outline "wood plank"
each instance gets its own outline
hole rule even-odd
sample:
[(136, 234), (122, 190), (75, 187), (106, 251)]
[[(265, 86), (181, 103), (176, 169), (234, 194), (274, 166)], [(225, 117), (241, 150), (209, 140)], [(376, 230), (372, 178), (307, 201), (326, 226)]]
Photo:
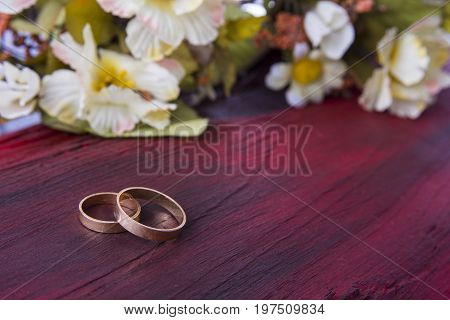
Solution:
[[(387, 115), (371, 114), (361, 111), (354, 100), (329, 99), (323, 105), (300, 110), (290, 109), (271, 122), (283, 127), (309, 125), (314, 128), (304, 150), (313, 174), (309, 177), (284, 175), (271, 177), (273, 183), (260, 175), (224, 174), (225, 169), (237, 169), (246, 158), (228, 154), (230, 147), (243, 151), (260, 146), (270, 136), (260, 136), (256, 139), (244, 139), (230, 146), (228, 140), (219, 140), (211, 148), (219, 153), (218, 174), (211, 176), (165, 174), (139, 175), (138, 165), (144, 165), (146, 142), (133, 140), (107, 140), (58, 132), (39, 126), (0, 138), (1, 183), (0, 188), (0, 274), (0, 296), (11, 299), (104, 299), (317, 299), (354, 298), (439, 299), (450, 296), (449, 268), (450, 186), (450, 111), (447, 107), (450, 94), (448, 90), (440, 98), (436, 106), (417, 121), (400, 120)], [(174, 242), (157, 244), (127, 234), (109, 235), (95, 234), (83, 228), (77, 220), (78, 201), (89, 193), (118, 190), (136, 184), (165, 191), (183, 205), (190, 219), (180, 238)], [(176, 139), (165, 138), (155, 150), (163, 157), (183, 152)], [(273, 115), (230, 120), (248, 131), (268, 121)], [(182, 145), (198, 151), (207, 144), (209, 135), (197, 139), (186, 139)], [(209, 132), (232, 130), (223, 120), (215, 122)], [(271, 156), (286, 153), (286, 149), (273, 145)], [(263, 167), (264, 157), (253, 159)], [(281, 96), (277, 95), (274, 103), (281, 103)], [(162, 166), (169, 168), (170, 162), (163, 162)], [(190, 162), (188, 170), (196, 165)]]

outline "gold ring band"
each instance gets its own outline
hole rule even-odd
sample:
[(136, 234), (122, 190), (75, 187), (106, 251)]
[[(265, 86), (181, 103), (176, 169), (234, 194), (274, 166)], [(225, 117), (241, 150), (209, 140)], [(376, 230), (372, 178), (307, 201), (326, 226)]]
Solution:
[[(186, 223), (187, 219), (185, 212), (177, 202), (168, 196), (156, 190), (142, 187), (133, 187), (122, 190), (118, 193), (116, 199), (116, 208), (115, 212), (117, 221), (123, 228), (137, 236), (150, 240), (161, 241), (166, 241), (176, 238), (181, 232)], [(169, 211), (177, 221), (179, 225), (174, 228), (162, 229), (164, 228), (156, 228), (145, 225), (132, 219), (124, 210), (122, 203), (125, 200), (130, 198), (137, 199), (146, 200), (150, 203), (159, 205)]]
[[(104, 192), (90, 195), (81, 200), (79, 207), (80, 216), (79, 217), (81, 223), (88, 229), (101, 233), (120, 233), (126, 231), (117, 221), (107, 220), (100, 220), (92, 217), (86, 212), (89, 208), (95, 205), (111, 205), (113, 212), (115, 211), (117, 194), (112, 192)], [(141, 211), (140, 203), (134, 199), (129, 198), (123, 200), (122, 205), (127, 212), (124, 214), (134, 221), (139, 219)]]

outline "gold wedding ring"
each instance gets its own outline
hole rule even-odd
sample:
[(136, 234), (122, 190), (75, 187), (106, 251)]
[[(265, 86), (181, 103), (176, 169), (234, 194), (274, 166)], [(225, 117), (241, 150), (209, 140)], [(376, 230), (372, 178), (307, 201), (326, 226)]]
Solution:
[[(152, 189), (141, 187), (133, 187), (122, 190), (118, 193), (116, 199), (116, 208), (115, 212), (117, 221), (123, 228), (137, 236), (150, 240), (161, 241), (166, 241), (176, 238), (181, 232), (186, 223), (187, 218), (185, 213), (181, 206), (174, 200), (168, 196), (158, 191)], [(147, 226), (135, 220), (127, 214), (125, 206), (124, 207), (125, 201), (131, 199), (142, 200), (152, 204), (156, 204), (168, 210), (178, 223), (177, 227), (171, 228), (158, 228)]]
[[(109, 220), (101, 220), (91, 217), (87, 212), (91, 207), (98, 205), (110, 205), (113, 213), (115, 211), (116, 205), (117, 193), (109, 192), (105, 192), (103, 193), (98, 193), (87, 196), (79, 203), (79, 211), (80, 213), (79, 218), (81, 223), (90, 230), (102, 233), (120, 233), (126, 231), (117, 221)], [(131, 198), (126, 198), (121, 203), (121, 208), (124, 213), (130, 220), (135, 221), (139, 220), (141, 209), (139, 202)]]

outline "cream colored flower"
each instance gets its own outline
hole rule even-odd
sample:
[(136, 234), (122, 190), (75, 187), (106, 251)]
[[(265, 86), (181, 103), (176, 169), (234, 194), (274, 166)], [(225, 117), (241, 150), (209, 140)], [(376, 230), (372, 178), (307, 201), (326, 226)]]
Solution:
[(177, 98), (179, 94), (179, 77), (183, 75), (178, 71), (177, 75), (158, 63), (140, 61), (126, 55), (107, 50), (98, 50), (90, 26), (88, 25), (83, 29), (84, 44), (80, 45), (68, 34), (63, 34), (60, 41), (52, 42), (53, 51), (56, 56), (75, 70), (59, 70), (44, 78), (42, 91), (41, 106), (46, 112), (63, 122), (71, 124), (78, 119), (88, 121), (92, 129), (102, 135), (113, 134), (120, 135), (135, 128), (137, 123), (142, 122), (159, 129), (166, 127), (170, 122), (170, 111), (176, 109), (176, 104), (167, 102)]
[(40, 78), (38, 74), (29, 68), (24, 68), (20, 69), (8, 62), (4, 62), (0, 67), (0, 117), (8, 119), (13, 119), (30, 114), (34, 110), (36, 103), (36, 97), (38, 96), (40, 88)]
[(347, 67), (344, 62), (327, 59), (322, 52), (317, 50), (309, 51), (308, 47), (304, 44), (297, 44), (294, 50), (294, 63), (277, 63), (272, 66), (265, 80), (266, 86), (274, 90), (280, 90), (291, 84), (286, 92), (286, 99), (290, 106), (301, 107), (310, 101), (315, 102), (321, 102), (330, 90), (341, 87), (343, 83), (343, 76)]
[(107, 0), (97, 0), (104, 10), (123, 18), (133, 18), (129, 23), (126, 30), (127, 34), (126, 42), (133, 55), (138, 58), (147, 58), (158, 60), (171, 53), (185, 39), (193, 45), (205, 45), (211, 43), (218, 35), (218, 29), (224, 22), (224, 6), (222, 0)]
[(0, 3), (0, 13), (2, 13), (10, 15), (14, 15), (19, 13), (35, 4), (38, 0), (1, 0)]
[(428, 19), (413, 30), (398, 37), (396, 29), (390, 29), (379, 43), (377, 53), (381, 67), (375, 70), (371, 77), (367, 82), (359, 101), (366, 110), (382, 112), (387, 110), (400, 117), (412, 119), (418, 118), (422, 113), (433, 101), (435, 96), (444, 88), (450, 86), (450, 76), (442, 70), (449, 57), (449, 46), (445, 39), (445, 34), (439, 27), (439, 19)]
[(341, 59), (353, 42), (355, 37), (355, 31), (348, 14), (344, 8), (333, 2), (329, 1), (319, 1), (314, 9), (306, 13), (304, 25), (305, 31), (309, 39), (312, 43), (314, 47), (320, 47), (321, 50), (327, 58), (337, 60)]

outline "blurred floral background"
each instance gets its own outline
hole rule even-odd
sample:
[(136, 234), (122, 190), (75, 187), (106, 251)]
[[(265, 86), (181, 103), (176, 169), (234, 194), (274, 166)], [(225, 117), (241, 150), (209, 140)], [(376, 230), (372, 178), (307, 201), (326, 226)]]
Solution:
[(286, 104), (294, 108), (312, 107), (330, 94), (346, 98), (357, 94), (360, 107), (371, 112), (386, 112), (390, 115), (407, 119), (416, 119), (432, 105), (438, 93), (450, 85), (450, 78), (445, 69), (449, 57), (450, 1), (430, 0), (336, 0), (332, 1), (294, 0), (237, 1), (230, 0), (0, 0), (0, 129), (6, 131), (40, 121), (53, 128), (76, 133), (88, 133), (104, 137), (167, 136), (197, 136), (207, 128), (208, 119), (198, 116), (197, 105), (219, 98), (232, 96), (234, 84), (244, 80), (251, 69), (260, 64), (271, 64), (264, 81), (267, 90), (284, 91)]

